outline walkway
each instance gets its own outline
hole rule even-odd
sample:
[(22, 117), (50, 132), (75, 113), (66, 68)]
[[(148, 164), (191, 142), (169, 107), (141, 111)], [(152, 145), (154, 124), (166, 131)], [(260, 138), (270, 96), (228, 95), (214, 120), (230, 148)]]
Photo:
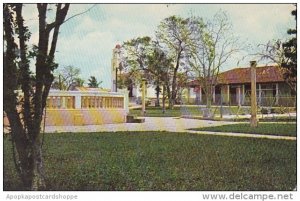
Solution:
[(188, 119), (169, 117), (145, 117), (145, 123), (129, 123), (111, 124), (97, 125), (75, 126), (48, 126), (44, 129), (46, 133), (64, 132), (106, 132), (129, 131), (162, 131), (179, 132), (201, 134), (209, 135), (228, 136), (240, 137), (263, 138), (271, 139), (292, 140), (296, 140), (296, 137), (281, 136), (269, 135), (251, 134), (239, 133), (215, 132), (203, 131), (197, 131), (187, 130), (192, 128), (207, 127), (226, 125), (231, 124), (236, 124), (240, 122), (217, 121), (201, 120), (192, 119)]

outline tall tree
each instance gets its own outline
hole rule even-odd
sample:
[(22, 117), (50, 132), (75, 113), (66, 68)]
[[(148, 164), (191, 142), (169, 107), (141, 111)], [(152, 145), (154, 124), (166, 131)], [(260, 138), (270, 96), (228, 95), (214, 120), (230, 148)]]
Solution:
[(193, 44), (188, 44), (192, 47), (188, 53), (188, 62), (192, 71), (193, 71), (203, 90), (206, 95), (206, 107), (211, 109), (211, 105), (214, 86), (217, 84), (217, 77), (219, 73), (221, 67), (226, 63), (229, 58), (239, 51), (237, 40), (232, 31), (232, 26), (228, 19), (227, 15), (222, 12), (219, 13), (215, 14), (212, 20), (205, 22), (201, 18), (195, 17), (191, 17), (192, 24), (191, 29), (194, 30), (193, 34), (190, 36), (194, 39), (190, 40)]
[(80, 73), (80, 69), (76, 67), (69, 65), (70, 66), (65, 66), (59, 71), (57, 77), (56, 75), (55, 81), (52, 86), (54, 88), (56, 88), (58, 85), (58, 89), (63, 90), (71, 90), (73, 86), (78, 84), (79, 79), (82, 79), (79, 77)]
[[(297, 37), (296, 39), (297, 30), (295, 29), (290, 29), (286, 32), (290, 35), (295, 35), (290, 39), (285, 42), (281, 39), (270, 41), (266, 44), (260, 44), (259, 46), (261, 49), (254, 55), (258, 56), (261, 60), (266, 60), (267, 62), (271, 62), (277, 64), (279, 68), (281, 68), (284, 78), (286, 82), (290, 87), (293, 92), (296, 93), (297, 83)], [(296, 20), (297, 14), (297, 10), (293, 10), (295, 11), (292, 11), (292, 15), (294, 15)]]
[(89, 81), (88, 86), (91, 87), (95, 88), (99, 87), (99, 86), (102, 82), (103, 81), (98, 82), (95, 76), (89, 76), (91, 77), (87, 80)]
[(188, 44), (190, 43), (189, 39), (191, 34), (192, 34), (193, 30), (189, 28), (191, 25), (189, 19), (184, 19), (180, 17), (176, 16), (173, 16), (166, 18), (162, 21), (158, 27), (158, 31), (156, 33), (157, 38), (161, 44), (163, 44), (165, 48), (165, 52), (170, 56), (167, 56), (173, 59), (173, 63), (171, 71), (169, 74), (170, 77), (171, 87), (167, 90), (170, 95), (169, 100), (169, 108), (173, 108), (177, 94), (177, 74), (181, 66), (181, 62), (184, 58), (185, 52), (187, 52), (189, 48)]
[[(18, 173), (26, 189), (37, 190), (41, 190), (46, 188), (45, 175), (43, 163), (42, 149), (42, 139), (40, 131), (43, 113), (51, 85), (54, 78), (53, 71), (57, 66), (54, 60), (59, 31), (60, 27), (64, 21), (69, 9), (69, 4), (56, 4), (55, 20), (48, 24), (46, 20), (48, 8), (48, 4), (37, 4), (39, 17), (38, 21), (39, 25), (39, 39), (35, 54), (36, 61), (35, 70), (35, 75), (32, 77), (29, 67), (29, 51), (27, 47), (27, 43), (30, 37), (28, 29), (24, 24), (22, 12), (23, 4), (4, 4), (3, 7), (5, 53), (4, 58), (4, 110), (7, 115), (10, 125), (13, 146), (15, 146), (14, 159)], [(21, 84), (21, 88), (23, 95), (23, 100), (18, 99), (16, 91), (18, 88), (18, 84)], [(14, 39), (18, 36), (18, 42)]]
[[(140, 82), (141, 78), (146, 78), (148, 83), (149, 84), (154, 85), (158, 90), (161, 84), (162, 85), (170, 89), (169, 79), (168, 81), (169, 74), (169, 70), (171, 65), (171, 60), (167, 56), (160, 46), (158, 41), (154, 41), (149, 37), (145, 37), (140, 37), (124, 42), (122, 56), (123, 54), (122, 61), (126, 69), (129, 73), (127, 74), (136, 82)], [(159, 89), (157, 95), (157, 99), (159, 99)], [(170, 96), (170, 92), (168, 95)], [(159, 100), (156, 101), (159, 102)]]
[[(286, 81), (290, 86), (294, 93), (296, 93), (297, 89), (296, 90), (297, 86), (297, 29), (295, 28), (293, 29), (289, 29), (287, 33), (293, 36), (291, 39), (284, 43), (283, 42), (284, 54), (286, 59), (285, 60), (282, 64), (281, 66), (285, 69), (284, 77)], [(291, 14), (295, 17), (295, 20), (297, 20), (297, 9), (294, 9)]]
[[(152, 50), (151, 42), (151, 38), (147, 36), (143, 37), (140, 37), (129, 40), (123, 43), (121, 51), (121, 61), (122, 65), (120, 65), (124, 67), (124, 70), (131, 71), (140, 71), (140, 72), (145, 71), (149, 72), (148, 67), (148, 59), (147, 55), (151, 54)], [(139, 73), (138, 72), (137, 76), (142, 74)]]
[[(172, 64), (172, 59), (168, 57), (166, 53), (162, 49), (157, 41), (156, 41), (152, 43), (153, 47), (153, 51), (150, 53), (152, 54), (147, 55), (148, 61), (148, 68), (151, 73), (151, 79), (153, 83), (154, 86), (155, 84), (156, 96), (157, 100), (156, 101), (156, 105), (159, 106), (159, 96), (161, 92), (162, 89), (163, 94), (164, 92), (162, 100), (163, 102), (163, 106), (162, 110), (164, 113), (165, 109), (165, 103), (166, 97), (165, 93), (166, 89), (170, 89), (170, 85), (169, 76)], [(169, 100), (171, 96), (171, 93), (167, 93)]]

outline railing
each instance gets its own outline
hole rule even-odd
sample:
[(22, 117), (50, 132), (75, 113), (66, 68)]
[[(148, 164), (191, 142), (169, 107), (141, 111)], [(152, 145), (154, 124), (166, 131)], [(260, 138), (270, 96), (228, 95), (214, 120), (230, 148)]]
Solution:
[(47, 101), (47, 108), (50, 109), (99, 109), (103, 108), (110, 109), (124, 109), (128, 110), (128, 92), (106, 92), (84, 91), (50, 91)]
[(49, 96), (47, 99), (47, 108), (58, 109), (62, 108), (67, 109), (74, 109), (75, 107), (75, 96)]
[(90, 96), (84, 96), (82, 97), (81, 98), (81, 108), (123, 108), (124, 106), (124, 98), (122, 97), (108, 97)]
[[(266, 96), (258, 97), (257, 95), (257, 105), (262, 106), (278, 106), (291, 107), (295, 107), (296, 105), (296, 97), (294, 96), (286, 96), (280, 95), (276, 98), (275, 96)], [(214, 100), (212, 96), (211, 104), (214, 105), (221, 105), (221, 99), (223, 100), (222, 103), (224, 105), (238, 105), (239, 102), (240, 104), (241, 105), (246, 106), (250, 106), (250, 96), (245, 95), (244, 98), (242, 95), (240, 96), (230, 94), (229, 98), (225, 96), (221, 97), (219, 94), (215, 94)], [(201, 101), (200, 101), (199, 97), (193, 98), (189, 98), (189, 102), (186, 98), (182, 99), (182, 104), (190, 104), (201, 105), (205, 105), (207, 101), (206, 96), (202, 94)]]

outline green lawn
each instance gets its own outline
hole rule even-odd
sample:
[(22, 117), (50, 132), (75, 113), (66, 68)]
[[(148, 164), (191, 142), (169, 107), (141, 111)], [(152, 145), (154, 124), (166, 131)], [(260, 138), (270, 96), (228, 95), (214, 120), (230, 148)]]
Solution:
[(238, 123), (240, 124), (225, 125), (213, 127), (204, 127), (192, 129), (191, 130), (205, 131), (226, 132), (246, 133), (259, 134), (270, 134), (274, 135), (291, 136), (297, 136), (297, 127), (296, 123), (259, 123), (257, 128), (252, 128), (249, 123)]
[[(117, 133), (80, 133), (46, 134), (44, 148), (45, 167), (47, 176), (48, 190), (179, 190), (293, 190), (296, 185), (296, 141), (291, 141), (227, 137), (163, 132), (119, 132)], [(4, 142), (4, 190), (17, 190), (22, 188), (14, 170), (11, 153), (11, 143), (6, 136)]]
[[(187, 115), (198, 116), (202, 115), (202, 109), (206, 108), (203, 106), (177, 106), (172, 109), (168, 109), (164, 112), (166, 113), (162, 113), (162, 109), (161, 107), (157, 107), (149, 106), (150, 107), (146, 107), (146, 117), (178, 117), (183, 115)], [(130, 109), (130, 114), (132, 115), (141, 116), (141, 108), (138, 108), (134, 109)], [(231, 107), (226, 109), (229, 113), (236, 114), (238, 110), (238, 107), (234, 106)], [(212, 109), (214, 113), (219, 115), (221, 109), (213, 107)], [(238, 113), (240, 113), (244, 110), (240, 110), (240, 112)]]
[[(204, 106), (181, 106), (177, 105), (171, 110), (167, 109), (165, 113), (162, 113), (162, 109), (161, 107), (157, 107), (151, 106), (146, 107), (146, 112), (145, 116), (148, 117), (178, 117), (184, 115), (197, 116), (201, 116), (203, 112), (202, 110), (206, 107)], [(250, 108), (248, 107), (243, 107), (239, 108), (236, 106), (224, 106), (223, 109), (223, 115), (233, 115), (240, 114), (238, 115), (249, 114), (250, 112)], [(264, 115), (264, 120), (262, 121), (268, 121), (270, 118), (279, 121), (295, 121), (295, 117), (277, 117), (273, 118), (271, 113), (270, 115)], [(130, 109), (130, 114), (132, 115), (141, 116), (141, 108), (137, 108), (133, 109)], [(215, 115), (219, 116), (220, 114), (220, 107), (212, 106), (212, 111)], [(284, 108), (289, 111), (294, 112), (294, 108), (290, 107), (291, 108)], [(277, 110), (276, 111), (281, 109), (278, 107), (273, 107)], [(259, 110), (258, 113), (260, 113)]]

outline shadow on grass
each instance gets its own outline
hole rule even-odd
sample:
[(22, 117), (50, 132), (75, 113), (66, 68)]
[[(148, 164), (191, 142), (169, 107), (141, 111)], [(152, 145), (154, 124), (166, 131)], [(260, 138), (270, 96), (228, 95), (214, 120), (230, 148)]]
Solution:
[[(296, 142), (290, 141), (212, 136), (165, 132), (105, 132), (101, 133), (69, 133), (45, 134), (44, 157), (46, 176), (48, 185), (47, 190), (57, 190), (61, 191), (78, 190), (105, 191), (124, 190), (128, 191), (135, 190), (141, 191), (156, 190), (195, 190), (199, 191), (204, 190), (292, 190), (296, 184)], [(20, 190), (20, 182), (16, 174), (12, 157), (12, 148), (9, 138), (4, 138), (4, 190)]]

